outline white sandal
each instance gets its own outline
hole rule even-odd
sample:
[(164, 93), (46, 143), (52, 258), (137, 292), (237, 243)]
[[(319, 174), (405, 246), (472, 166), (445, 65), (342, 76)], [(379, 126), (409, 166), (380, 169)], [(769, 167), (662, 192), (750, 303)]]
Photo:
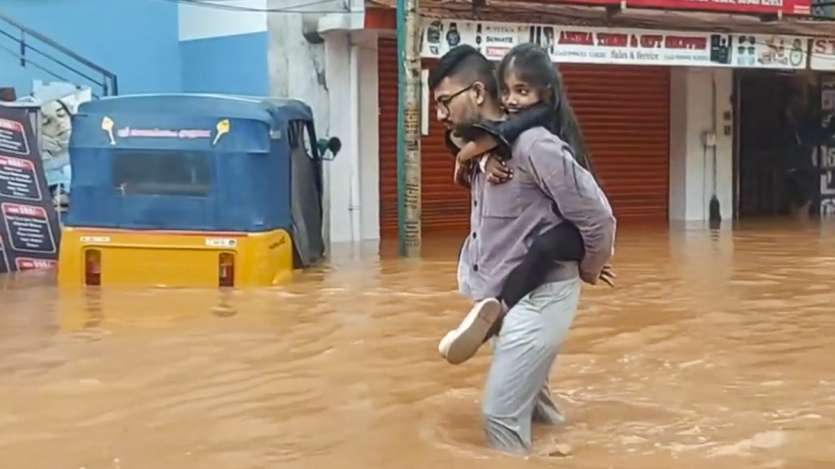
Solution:
[(460, 364), (472, 357), (484, 341), (488, 333), (499, 318), (503, 309), (501, 304), (496, 298), (489, 298), (476, 303), (462, 322), (456, 329), (448, 332), (440, 342), (438, 349), (442, 356), (451, 364)]

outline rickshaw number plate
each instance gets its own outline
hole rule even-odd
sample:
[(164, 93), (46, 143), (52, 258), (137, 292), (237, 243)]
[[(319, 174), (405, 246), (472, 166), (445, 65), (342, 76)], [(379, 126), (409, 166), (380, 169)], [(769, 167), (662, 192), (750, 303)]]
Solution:
[(111, 240), (111, 238), (107, 236), (82, 236), (80, 239), (82, 243), (109, 243)]
[(237, 246), (237, 240), (233, 239), (225, 238), (206, 238), (205, 243), (206, 241), (206, 246), (220, 248), (233, 248)]

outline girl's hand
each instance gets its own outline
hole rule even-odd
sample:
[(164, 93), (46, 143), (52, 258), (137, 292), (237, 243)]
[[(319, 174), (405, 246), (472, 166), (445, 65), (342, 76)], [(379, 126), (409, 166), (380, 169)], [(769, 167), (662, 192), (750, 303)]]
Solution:
[(508, 168), (505, 162), (498, 159), (492, 155), (488, 155), (485, 165), (485, 170), (488, 182), (496, 184), (502, 184), (513, 178), (513, 173), (512, 169)]
[(460, 164), (469, 164), (480, 155), (478, 147), (474, 141), (466, 142), (456, 156), (456, 162)]
[(461, 163), (457, 161), (455, 162), (453, 182), (466, 188), (470, 188), (470, 176), (472, 168), (470, 164), (466, 163)]
[(496, 148), (497, 144), (496, 140), (490, 135), (485, 133), (474, 140), (465, 143), (456, 156), (456, 160), (460, 163), (470, 163), (482, 155)]

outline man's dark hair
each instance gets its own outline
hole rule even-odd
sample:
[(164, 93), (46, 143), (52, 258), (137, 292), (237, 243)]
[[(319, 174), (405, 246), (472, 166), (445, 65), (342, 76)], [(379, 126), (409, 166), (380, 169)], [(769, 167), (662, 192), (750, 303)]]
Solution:
[(428, 82), (430, 89), (435, 89), (446, 77), (455, 77), (470, 82), (480, 81), (484, 84), (486, 92), (494, 99), (498, 99), (498, 86), (493, 64), (477, 50), (473, 47), (468, 45), (461, 45), (452, 49), (442, 56), (438, 64), (429, 74)]

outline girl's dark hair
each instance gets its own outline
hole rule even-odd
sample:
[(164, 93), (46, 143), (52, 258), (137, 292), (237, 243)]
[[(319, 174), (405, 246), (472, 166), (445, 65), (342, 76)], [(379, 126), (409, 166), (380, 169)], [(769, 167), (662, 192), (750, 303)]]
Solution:
[(501, 61), (498, 71), (498, 77), (503, 90), (505, 76), (511, 70), (522, 80), (539, 90), (541, 97), (554, 106), (554, 118), (549, 130), (557, 135), (571, 147), (577, 162), (586, 169), (592, 172), (582, 132), (573, 109), (565, 92), (561, 75), (545, 50), (533, 43), (524, 43), (516, 46), (509, 51)]

